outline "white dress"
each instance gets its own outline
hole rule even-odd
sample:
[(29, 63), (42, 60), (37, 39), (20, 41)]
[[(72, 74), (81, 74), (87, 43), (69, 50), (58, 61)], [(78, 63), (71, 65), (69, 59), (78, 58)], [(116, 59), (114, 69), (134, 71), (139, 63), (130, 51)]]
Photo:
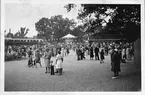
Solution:
[(63, 58), (65, 56), (65, 52), (63, 48), (62, 47), (61, 54)]
[(33, 62), (36, 58), (36, 51), (34, 49), (33, 54)]
[(46, 58), (42, 57), (40, 59), (42, 67), (45, 67), (45, 59)]
[(64, 68), (62, 66), (62, 61), (63, 63), (62, 58), (63, 58), (62, 55), (58, 54), (56, 57), (56, 61), (57, 59), (56, 64), (56, 69)]

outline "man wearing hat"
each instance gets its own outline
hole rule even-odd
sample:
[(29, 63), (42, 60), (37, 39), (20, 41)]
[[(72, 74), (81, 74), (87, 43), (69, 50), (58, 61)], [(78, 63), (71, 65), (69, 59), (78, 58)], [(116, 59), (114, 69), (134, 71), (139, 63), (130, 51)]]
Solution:
[(121, 70), (120, 69), (120, 65), (121, 57), (118, 51), (118, 49), (114, 49), (114, 51), (112, 55), (111, 62), (111, 67), (112, 65), (111, 71), (114, 72), (114, 76), (111, 78), (114, 79), (119, 78), (119, 73)]

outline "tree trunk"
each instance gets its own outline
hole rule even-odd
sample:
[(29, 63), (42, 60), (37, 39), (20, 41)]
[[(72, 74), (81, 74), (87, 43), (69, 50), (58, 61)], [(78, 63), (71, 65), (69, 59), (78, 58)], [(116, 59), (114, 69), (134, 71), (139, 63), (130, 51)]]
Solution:
[(134, 43), (134, 63), (136, 67), (136, 69), (141, 70), (141, 39), (137, 39)]

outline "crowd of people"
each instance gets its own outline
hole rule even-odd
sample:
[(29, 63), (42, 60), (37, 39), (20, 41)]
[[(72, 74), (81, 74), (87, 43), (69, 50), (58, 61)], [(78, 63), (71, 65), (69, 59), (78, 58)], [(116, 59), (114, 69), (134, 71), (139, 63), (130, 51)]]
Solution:
[[(60, 47), (54, 48), (56, 47), (51, 48), (46, 45), (47, 46), (39, 47), (30, 47), (28, 51), (29, 60), (28, 61), (28, 66), (31, 67), (35, 67), (33, 66), (37, 67), (38, 62), (39, 63), (41, 68), (43, 63), (44, 65), (45, 63), (46, 72), (44, 73), (50, 73), (51, 75), (55, 75), (53, 74), (58, 73), (58, 75), (61, 75), (63, 70), (63, 66), (62, 65), (63, 61), (63, 57), (67, 56), (69, 53), (69, 48), (67, 47)], [(55, 60), (52, 60), (52, 57), (55, 57)]]
[(19, 46), (13, 45), (8, 45), (10, 46), (5, 46), (5, 61), (18, 59), (19, 58), (26, 57), (27, 55), (26, 56), (26, 51), (28, 46), (22, 45), (17, 45)]
[(121, 57), (123, 63), (125, 63), (127, 59), (131, 59), (132, 58), (134, 54), (132, 53), (134, 53), (133, 44), (131, 43), (121, 43), (117, 44), (113, 42), (111, 43), (96, 43), (88, 44), (78, 45), (75, 50), (77, 55), (77, 60), (80, 60), (85, 59), (85, 55), (89, 55), (90, 56), (90, 60), (94, 59), (97, 60), (101, 60), (101, 62), (104, 58), (104, 55), (108, 55), (112, 50), (117, 49)]
[[(90, 60), (95, 60), (93, 59), (100, 61), (100, 64), (104, 63), (105, 57), (105, 56), (110, 55), (111, 61), (111, 71), (115, 72), (114, 73), (114, 76), (111, 78), (118, 78), (120, 70), (120, 63), (126, 63), (127, 60), (131, 60), (132, 59), (134, 55), (134, 51), (133, 44), (131, 43), (125, 43), (103, 42), (101, 43), (91, 43), (85, 44), (87, 43), (70, 44), (72, 45), (61, 44), (61, 45), (56, 47), (54, 46), (45, 45), (43, 46), (38, 45), (28, 46), (20, 45), (22, 46), (9, 46), (5, 48), (5, 53), (8, 54), (14, 54), (18, 57), (20, 58), (23, 57), (27, 57), (28, 59), (28, 67), (36, 67), (37, 69), (37, 64), (39, 64), (41, 68), (43, 64), (44, 67), (45, 65), (45, 73), (49, 73), (53, 76), (56, 72), (58, 75), (61, 75), (63, 71), (63, 67), (62, 64), (64, 60), (64, 57), (68, 55), (71, 49), (72, 50), (75, 52), (76, 52), (77, 59), (77, 61), (86, 59), (87, 56), (89, 56)], [(52, 60), (52, 57), (54, 57), (54, 60)]]
[(120, 63), (126, 63), (128, 59), (129, 60), (132, 60), (134, 55), (134, 52), (133, 43), (113, 43), (115, 42), (108, 43), (102, 42), (104, 43), (94, 43), (86, 45), (78, 45), (76, 49), (77, 59), (78, 61), (81, 60), (85, 59), (85, 56), (89, 55), (90, 56), (90, 60), (96, 59), (94, 60), (100, 60), (101, 65), (103, 62), (104, 64), (105, 55), (108, 55), (109, 53), (111, 60), (111, 67), (112, 65), (111, 71), (115, 72), (114, 73), (114, 76), (112, 78), (114, 79), (119, 77), (119, 72), (121, 71), (120, 68)]
[[(28, 58), (28, 67), (36, 67), (37, 69), (37, 64), (39, 64), (41, 68), (42, 67), (42, 63), (46, 68), (46, 72), (44, 73), (51, 73), (53, 76), (54, 72), (49, 72), (53, 70), (50, 69), (54, 69), (54, 65), (56, 68), (56, 74), (57, 72), (60, 76), (62, 73), (62, 69), (63, 71), (62, 67), (63, 57), (68, 55), (69, 54), (69, 50), (70, 46), (68, 45), (58, 46), (50, 45), (52, 46), (48, 45), (42, 45), (44, 46), (36, 45), (8, 45), (10, 46), (5, 46), (5, 61), (10, 60), (14, 60), (20, 58)], [(54, 62), (53, 60), (52, 62), (51, 57), (55, 57), (56, 58)]]

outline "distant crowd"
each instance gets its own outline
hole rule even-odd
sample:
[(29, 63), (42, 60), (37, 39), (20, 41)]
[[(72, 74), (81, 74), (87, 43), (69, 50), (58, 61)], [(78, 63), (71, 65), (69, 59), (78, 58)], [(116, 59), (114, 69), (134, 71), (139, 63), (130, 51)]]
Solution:
[[(78, 61), (86, 59), (86, 57), (90, 56), (89, 57), (90, 60), (99, 60), (101, 65), (103, 62), (104, 64), (105, 56), (110, 55), (111, 61), (111, 67), (112, 65), (111, 71), (115, 72), (114, 73), (114, 77), (112, 78), (116, 78), (119, 76), (120, 68), (120, 63), (126, 63), (127, 60), (129, 60), (133, 59), (134, 53), (133, 43), (121, 43), (109, 42), (111, 43), (105, 42), (101, 42), (103, 43), (84, 43), (68, 44), (52, 45), (42, 45), (44, 46), (38, 45), (34, 45), (30, 46), (22, 45), (17, 46), (15, 45), (10, 45), (5, 47), (5, 60), (10, 60), (20, 58), (28, 58), (28, 67), (36, 67), (37, 69), (37, 64), (39, 64), (41, 68), (42, 66), (42, 65), (46, 67), (45, 73), (51, 73), (51, 75), (54, 75), (56, 73), (59, 75), (61, 75), (63, 71), (63, 67), (62, 65), (65, 56), (69, 55), (70, 51), (71, 50), (75, 52), (76, 52), (76, 58)], [(55, 60), (51, 60), (53, 56)], [(10, 55), (11, 57), (11, 58), (9, 57)], [(54, 70), (55, 69), (57, 70)]]
[(105, 43), (105, 42), (103, 43), (97, 43), (87, 44), (77, 45), (77, 47), (75, 48), (77, 56), (77, 60), (80, 60), (85, 59), (85, 56), (88, 55), (90, 56), (90, 60), (94, 59), (97, 60), (102, 60), (104, 59), (104, 55), (107, 55), (113, 51), (111, 50), (115, 50), (116, 49), (120, 55), (121, 57), (122, 62), (124, 62), (125, 63), (127, 59), (132, 59), (133, 55), (134, 55), (134, 51), (133, 44), (131, 43), (122, 43), (116, 44), (115, 42), (109, 43)]
[(111, 71), (114, 72), (114, 76), (111, 78), (114, 79), (119, 78), (119, 72), (121, 71), (120, 68), (120, 63), (126, 63), (128, 59), (129, 60), (132, 60), (134, 56), (134, 52), (133, 43), (113, 43), (115, 42), (108, 43), (102, 42), (104, 43), (95, 43), (84, 45), (85, 44), (79, 45), (77, 46), (75, 50), (76, 52), (78, 62), (80, 60), (81, 60), (85, 59), (88, 54), (90, 56), (90, 60), (96, 59), (94, 60), (100, 60), (100, 64), (104, 63), (105, 58), (106, 57), (104, 56), (109, 54), (111, 59)]

